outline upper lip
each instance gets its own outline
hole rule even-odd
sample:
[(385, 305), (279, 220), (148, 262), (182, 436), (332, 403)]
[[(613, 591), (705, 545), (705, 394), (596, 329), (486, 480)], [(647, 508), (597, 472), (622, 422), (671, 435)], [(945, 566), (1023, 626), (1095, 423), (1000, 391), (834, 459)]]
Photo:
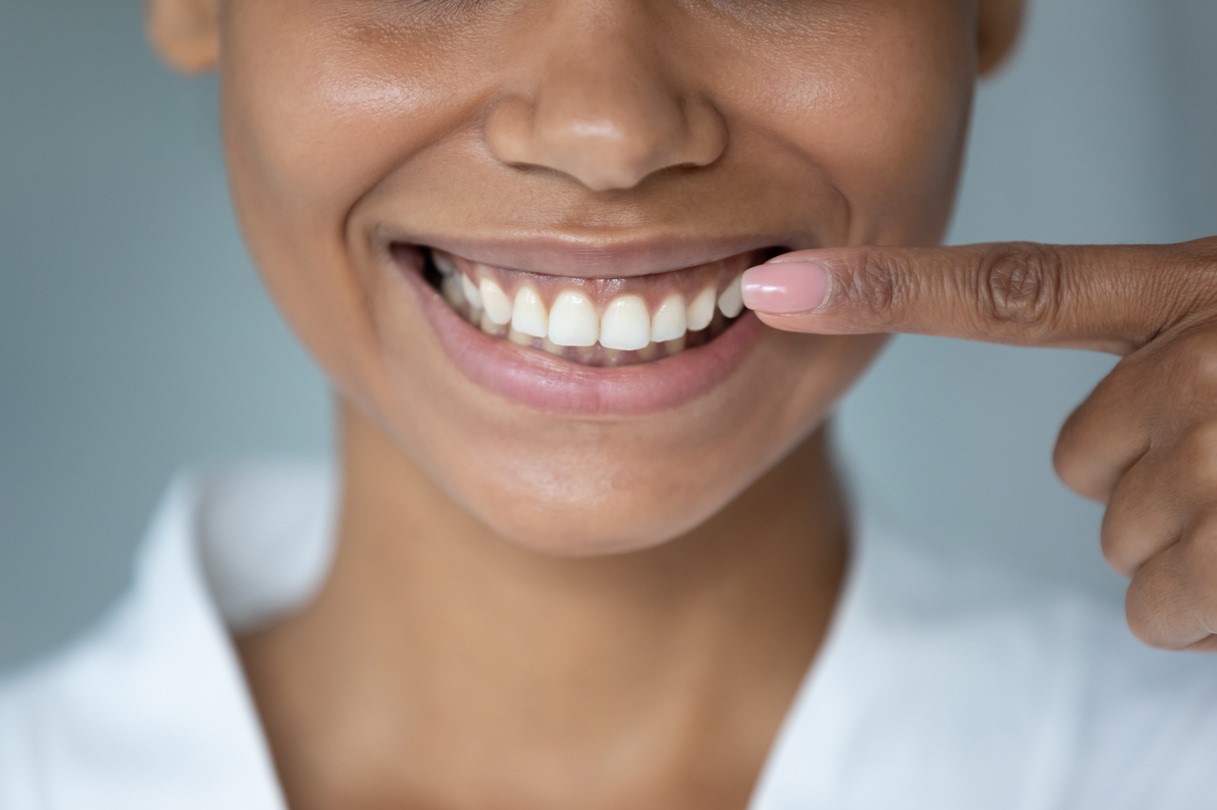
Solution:
[(622, 278), (661, 273), (705, 264), (747, 252), (790, 244), (790, 239), (781, 235), (746, 235), (693, 238), (686, 236), (655, 236), (642, 239), (629, 239), (607, 236), (528, 235), (514, 238), (476, 238), (423, 234), (393, 234), (384, 240), (389, 244), (405, 244), (438, 249), (472, 261), (506, 269), (577, 278)]

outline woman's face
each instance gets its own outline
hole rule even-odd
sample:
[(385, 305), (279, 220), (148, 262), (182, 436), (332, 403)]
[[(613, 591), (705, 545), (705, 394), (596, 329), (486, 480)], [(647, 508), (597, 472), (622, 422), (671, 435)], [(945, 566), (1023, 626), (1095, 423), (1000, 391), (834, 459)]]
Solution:
[(941, 237), (951, 209), (977, 69), (976, 0), (232, 0), (217, 7), (224, 138), (239, 221), (267, 286), (292, 326), (350, 403), (465, 510), (510, 541), (557, 554), (593, 554), (641, 548), (673, 539), (711, 517), (823, 422), (833, 405), (882, 347), (883, 336), (799, 336), (768, 330), (747, 312), (735, 318), (732, 279), (776, 250), (864, 243), (933, 243)]

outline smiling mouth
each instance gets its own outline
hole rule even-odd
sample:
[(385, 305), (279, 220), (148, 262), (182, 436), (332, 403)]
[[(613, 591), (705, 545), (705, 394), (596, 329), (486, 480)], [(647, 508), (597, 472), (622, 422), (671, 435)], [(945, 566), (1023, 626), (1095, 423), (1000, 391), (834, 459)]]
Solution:
[(647, 275), (618, 278), (567, 277), (492, 266), (427, 246), (394, 244), (393, 251), (408, 250), (421, 252), (423, 278), (466, 323), (490, 336), (586, 366), (615, 367), (655, 362), (710, 343), (725, 334), (743, 313), (740, 281), (743, 271), (785, 251), (780, 247), (754, 250), (696, 266)]

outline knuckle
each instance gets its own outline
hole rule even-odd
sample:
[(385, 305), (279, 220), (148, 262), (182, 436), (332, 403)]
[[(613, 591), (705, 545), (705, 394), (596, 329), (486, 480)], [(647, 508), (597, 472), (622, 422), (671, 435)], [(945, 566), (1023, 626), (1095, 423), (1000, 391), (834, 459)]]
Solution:
[(1082, 467), (1077, 461), (1078, 456), (1063, 438), (1058, 440), (1052, 455), (1052, 466), (1056, 475), (1064, 484), (1067, 488), (1076, 493), (1084, 495), (1087, 488), (1087, 482), (1082, 473)]
[(1205, 329), (1193, 333), (1179, 340), (1174, 347), (1174, 356), (1172, 366), (1176, 384), (1183, 395), (1208, 401), (1217, 389), (1217, 330)]
[(1201, 511), (1180, 541), (1180, 552), (1188, 559), (1187, 569), (1189, 579), (1197, 582), (1210, 583), (1217, 581), (1217, 518), (1217, 503)]
[(1217, 272), (1217, 237), (1206, 237), (1184, 243), (1180, 246), (1186, 255), (1192, 258), (1196, 269), (1209, 274)]
[(886, 323), (896, 318), (907, 298), (907, 287), (911, 274), (907, 260), (897, 253), (886, 251), (866, 251), (861, 257), (857, 266), (844, 278), (841, 293), (851, 308), (865, 313), (869, 319), (879, 323)]
[(1212, 584), (1217, 573), (1217, 505), (1201, 511), (1174, 544), (1154, 556), (1137, 570), (1126, 593), (1126, 618), (1129, 628), (1138, 639), (1149, 646), (1171, 650), (1184, 649), (1195, 642), (1200, 629), (1211, 633), (1217, 614)]
[(1155, 621), (1149, 616), (1143, 614), (1139, 608), (1126, 607), (1126, 621), (1131, 632), (1138, 640), (1147, 646), (1157, 649), (1169, 649), (1166, 639), (1158, 632)]
[(1200, 543), (1206, 546), (1217, 544), (1217, 502), (1203, 508), (1194, 519), (1188, 533), (1188, 544), (1195, 543)]
[(1134, 577), (1126, 593), (1125, 605), (1126, 621), (1131, 632), (1140, 641), (1148, 646), (1160, 649), (1170, 649), (1172, 645), (1165, 630), (1164, 615), (1168, 608), (1168, 598), (1164, 590), (1162, 580), (1155, 572), (1143, 571)]
[(1113, 494), (1114, 481), (1110, 480), (1108, 474), (1082, 454), (1063, 451), (1059, 442), (1052, 456), (1052, 465), (1055, 473), (1062, 483), (1071, 491), (1082, 497), (1101, 503), (1107, 503)]
[(1188, 432), (1180, 442), (1177, 459), (1177, 468), (1188, 484), (1188, 489), (1217, 496), (1217, 421), (1208, 421)]
[(1217, 618), (1214, 618), (1210, 615), (1205, 621), (1205, 625), (1210, 634), (1209, 637), (1184, 648), (1188, 651), (1210, 653), (1217, 653), (1217, 632), (1211, 628), (1217, 627)]
[(1131, 530), (1122, 501), (1116, 499), (1103, 516), (1100, 533), (1100, 544), (1103, 557), (1112, 569), (1123, 576), (1131, 577), (1140, 561), (1136, 558), (1133, 540), (1134, 534)]
[(1057, 250), (1049, 246), (1031, 243), (1013, 243), (990, 247), (981, 257), (979, 300), (985, 303), (984, 316), (994, 323), (1015, 325), (1021, 328), (1050, 326), (1055, 320), (1059, 306), (1063, 277), (1062, 260)]
[(1106, 502), (1113, 497), (1118, 480), (1103, 462), (1105, 445), (1110, 441), (1110, 433), (1104, 418), (1104, 397), (1113, 384), (1110, 377), (1102, 381), (1088, 398), (1075, 408), (1061, 426), (1052, 453), (1052, 467), (1058, 478), (1073, 492), (1096, 501)]
[(1054, 471), (1063, 483), (1072, 490), (1081, 494), (1088, 488), (1088, 479), (1085, 473), (1088, 466), (1085, 461), (1089, 454), (1086, 437), (1089, 408), (1088, 401), (1078, 406), (1067, 418), (1060, 429), (1052, 454), (1052, 464)]

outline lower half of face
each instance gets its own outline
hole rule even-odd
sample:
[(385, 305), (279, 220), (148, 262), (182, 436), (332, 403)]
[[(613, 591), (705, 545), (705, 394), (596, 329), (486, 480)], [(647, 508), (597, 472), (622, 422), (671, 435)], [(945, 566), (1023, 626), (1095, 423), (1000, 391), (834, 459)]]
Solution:
[(932, 243), (940, 238), (951, 210), (975, 73), (972, 8), (959, 0), (816, 2), (761, 0), (658, 4), (615, 0), (472, 2), (458, 15), (450, 3), (367, 1), (338, 5), (309, 0), (269, 0), (225, 9), (222, 90), (231, 184), (247, 242), (278, 306), (344, 396), (457, 504), (510, 542), (558, 554), (606, 553), (648, 547), (677, 537), (709, 519), (815, 430), (883, 345), (883, 336), (794, 336), (769, 330), (739, 305), (739, 275), (748, 267), (785, 250), (860, 243)]

